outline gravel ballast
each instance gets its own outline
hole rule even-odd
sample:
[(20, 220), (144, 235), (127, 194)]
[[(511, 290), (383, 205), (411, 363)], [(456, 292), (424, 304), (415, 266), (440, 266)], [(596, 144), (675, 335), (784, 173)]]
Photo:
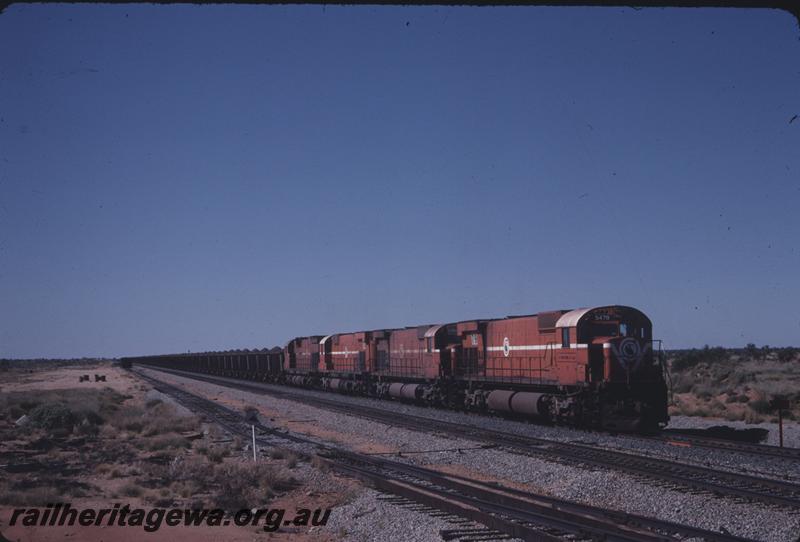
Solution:
[[(507, 419), (500, 417), (430, 408), (392, 401), (385, 401), (305, 389), (248, 382), (246, 383), (262, 387), (267, 392), (272, 389), (278, 391), (335, 401), (345, 404), (366, 405), (373, 409), (380, 409), (401, 415), (405, 414), (424, 417), (449, 422), (459, 423), (533, 437), (564, 442), (571, 442), (607, 448), (637, 454), (704, 466), (711, 466), (723, 470), (760, 476), (776, 477), (800, 482), (800, 465), (785, 459), (701, 448), (671, 446), (661, 442), (623, 435), (613, 435), (605, 432), (584, 430), (566, 427), (556, 427)], [(784, 440), (791, 433), (792, 439), (800, 438), (800, 424), (793, 423), (784, 426)], [(680, 428), (690, 427), (684, 419), (678, 418), (676, 422)], [(704, 427), (720, 424), (710, 420)]]
[[(679, 491), (636, 479), (626, 474), (601, 470), (591, 470), (510, 453), (496, 449), (474, 449), (480, 443), (397, 428), (349, 415), (325, 410), (294, 401), (242, 391), (157, 371), (153, 376), (170, 383), (183, 385), (195, 393), (253, 405), (276, 414), (276, 423), (281, 423), (280, 418), (303, 421), (305, 425), (298, 428), (353, 450), (377, 452), (414, 452), (460, 448), (461, 451), (441, 451), (407, 454), (393, 459), (410, 463), (440, 468), (465, 475), (477, 473), (512, 484), (523, 484), (531, 490), (592, 505), (684, 523), (711, 530), (726, 530), (738, 536), (773, 542), (795, 542), (800, 532), (800, 514), (777, 509), (756, 503), (739, 503), (728, 499)], [(294, 389), (291, 391), (345, 402), (355, 402), (391, 410), (399, 415), (411, 414), (561, 441), (575, 441), (681, 461), (726, 468), (738, 472), (762, 473), (800, 478), (799, 467), (783, 459), (768, 459), (714, 450), (677, 448), (653, 441), (522, 423), (505, 419), (417, 407), (413, 405)], [(357, 537), (359, 517), (349, 523), (355, 530), (353, 536)], [(421, 521), (430, 523), (431, 518), (420, 513)]]
[(335, 508), (325, 529), (345, 541), (364, 542), (382, 539), (400, 542), (423, 542), (441, 540), (440, 531), (459, 527), (444, 520), (414, 511), (402, 506), (386, 502), (382, 499), (385, 495), (371, 489), (365, 489), (353, 500), (345, 505)]
[[(767, 437), (762, 444), (767, 444), (775, 446), (779, 445), (779, 428), (777, 423), (765, 422), (749, 424), (743, 421), (731, 421), (705, 418), (694, 416), (688, 416), (672, 415), (668, 428), (673, 429), (705, 429), (711, 427), (723, 425), (737, 429), (763, 429), (768, 431)], [(783, 426), (783, 431), (784, 447), (800, 448), (800, 423), (789, 421), (784, 421)]]

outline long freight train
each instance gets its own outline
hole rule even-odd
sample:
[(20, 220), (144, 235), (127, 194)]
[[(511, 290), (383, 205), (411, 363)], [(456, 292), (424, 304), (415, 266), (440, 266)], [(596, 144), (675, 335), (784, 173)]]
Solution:
[(531, 315), (319, 336), (297, 337), (281, 348), (261, 351), (216, 352), (122, 358), (123, 365), (137, 364), (323, 389), (352, 394), (411, 401), (450, 408), (516, 414), (570, 425), (632, 431), (650, 431), (666, 424), (669, 419), (667, 410), (668, 394), (663, 361), (652, 335), (652, 323), (646, 315), (635, 308), (619, 305), (545, 312)]

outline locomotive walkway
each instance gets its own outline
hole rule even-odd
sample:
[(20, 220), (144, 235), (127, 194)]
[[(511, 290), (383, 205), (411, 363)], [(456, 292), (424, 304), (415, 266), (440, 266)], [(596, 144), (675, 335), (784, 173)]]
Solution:
[(416, 510), (449, 519), (458, 525), (462, 518), (485, 525), (488, 530), (465, 528), (442, 531), (441, 536), (447, 540), (462, 538), (486, 540), (514, 538), (538, 542), (553, 542), (565, 539), (576, 540), (602, 539), (611, 542), (666, 542), (694, 538), (717, 542), (745, 542), (749, 539), (642, 516), (607, 510), (497, 485), (373, 456), (369, 456), (325, 445), (300, 436), (270, 428), (248, 419), (231, 409), (172, 385), (139, 373), (139, 377), (149, 382), (153, 387), (233, 434), (249, 437), (251, 424), (255, 424), (261, 436), (257, 440), (263, 445), (275, 446), (274, 439), (316, 446), (322, 461), (339, 473), (361, 479), (379, 490), (396, 496), (386, 500), (402, 505), (417, 503)]

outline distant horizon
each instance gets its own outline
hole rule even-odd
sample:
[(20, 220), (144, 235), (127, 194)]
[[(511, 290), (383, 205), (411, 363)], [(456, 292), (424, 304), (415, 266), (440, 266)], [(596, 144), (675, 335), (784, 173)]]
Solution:
[[(68, 361), (88, 359), (101, 359), (115, 360), (127, 357), (133, 357), (157, 355), (209, 353), (218, 352), (255, 351), (270, 350), (276, 348), (284, 348), (286, 342), (297, 337), (316, 336), (325, 336), (329, 334), (335, 334), (352, 333), (362, 331), (376, 331), (388, 329), (404, 329), (400, 328), (375, 328), (360, 330), (341, 330), (317, 333), (312, 333), (287, 337), (286, 341), (272, 346), (251, 346), (229, 347), (196, 351), (186, 350), (181, 350), (157, 352), (144, 352), (113, 356), (93, 356), (83, 355), (68, 357), (44, 357), (36, 356), (11, 358), (0, 356), (0, 361)], [(727, 350), (745, 350), (749, 344), (753, 344), (758, 349), (766, 348), (773, 349), (800, 348), (800, 344), (764, 344), (748, 342), (744, 344), (736, 346), (720, 344), (705, 344), (697, 346), (675, 346), (663, 348), (664, 351), (694, 350), (701, 350), (705, 348), (723, 348)], [(443, 324), (452, 322), (437, 322), (429, 324), (419, 324), (422, 326)], [(473, 318), (462, 319), (463, 320), (472, 320)], [(524, 316), (522, 315), (507, 315), (510, 316)], [(411, 325), (405, 327), (417, 327)], [(474, 318), (476, 320), (485, 318)]]
[[(258, 352), (282, 347), (276, 345), (272, 347), (260, 347), (233, 349), (212, 350), (195, 352), (193, 351), (180, 351), (168, 352), (135, 354), (123, 356), (99, 357), (92, 356), (66, 357), (58, 357), (44, 358), (40, 357), (18, 358), (10, 358), (0, 357), (0, 361), (73, 361), (77, 362), (84, 361), (94, 361), (119, 360), (124, 358), (145, 356), (164, 355), (198, 354), (211, 353), (242, 352)], [(699, 347), (676, 347), (663, 350), (666, 352), (670, 352), (692, 350), (702, 350), (707, 347), (710, 348), (722, 348), (725, 350), (745, 350), (747, 346), (735, 347), (720, 345), (704, 345)], [(800, 346), (796, 345), (756, 345), (757, 350), (768, 348), (771, 350), (794, 349), (800, 350)]]
[(109, 357), (281, 345), (294, 336), (443, 322), (609, 304), (631, 305), (647, 313), (666, 349), (791, 343), (800, 337), (800, 75), (797, 19), (774, 9), (641, 9), (615, 8), (273, 5), (11, 4), (0, 15), (0, 47), (13, 53), (0, 61), (0, 358)]

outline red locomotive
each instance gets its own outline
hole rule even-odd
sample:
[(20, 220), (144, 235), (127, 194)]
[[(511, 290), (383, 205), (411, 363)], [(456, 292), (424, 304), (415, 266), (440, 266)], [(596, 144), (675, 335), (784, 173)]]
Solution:
[(392, 329), (295, 338), (283, 349), (280, 369), (272, 362), (267, 370), (252, 369), (236, 354), (197, 354), (127, 359), (132, 362), (299, 385), (386, 398), (403, 399), (443, 407), (514, 414), (570, 424), (624, 430), (650, 430), (667, 423), (667, 388), (661, 355), (653, 349), (652, 323), (640, 310), (624, 306), (599, 307), (546, 312), (532, 315)]

